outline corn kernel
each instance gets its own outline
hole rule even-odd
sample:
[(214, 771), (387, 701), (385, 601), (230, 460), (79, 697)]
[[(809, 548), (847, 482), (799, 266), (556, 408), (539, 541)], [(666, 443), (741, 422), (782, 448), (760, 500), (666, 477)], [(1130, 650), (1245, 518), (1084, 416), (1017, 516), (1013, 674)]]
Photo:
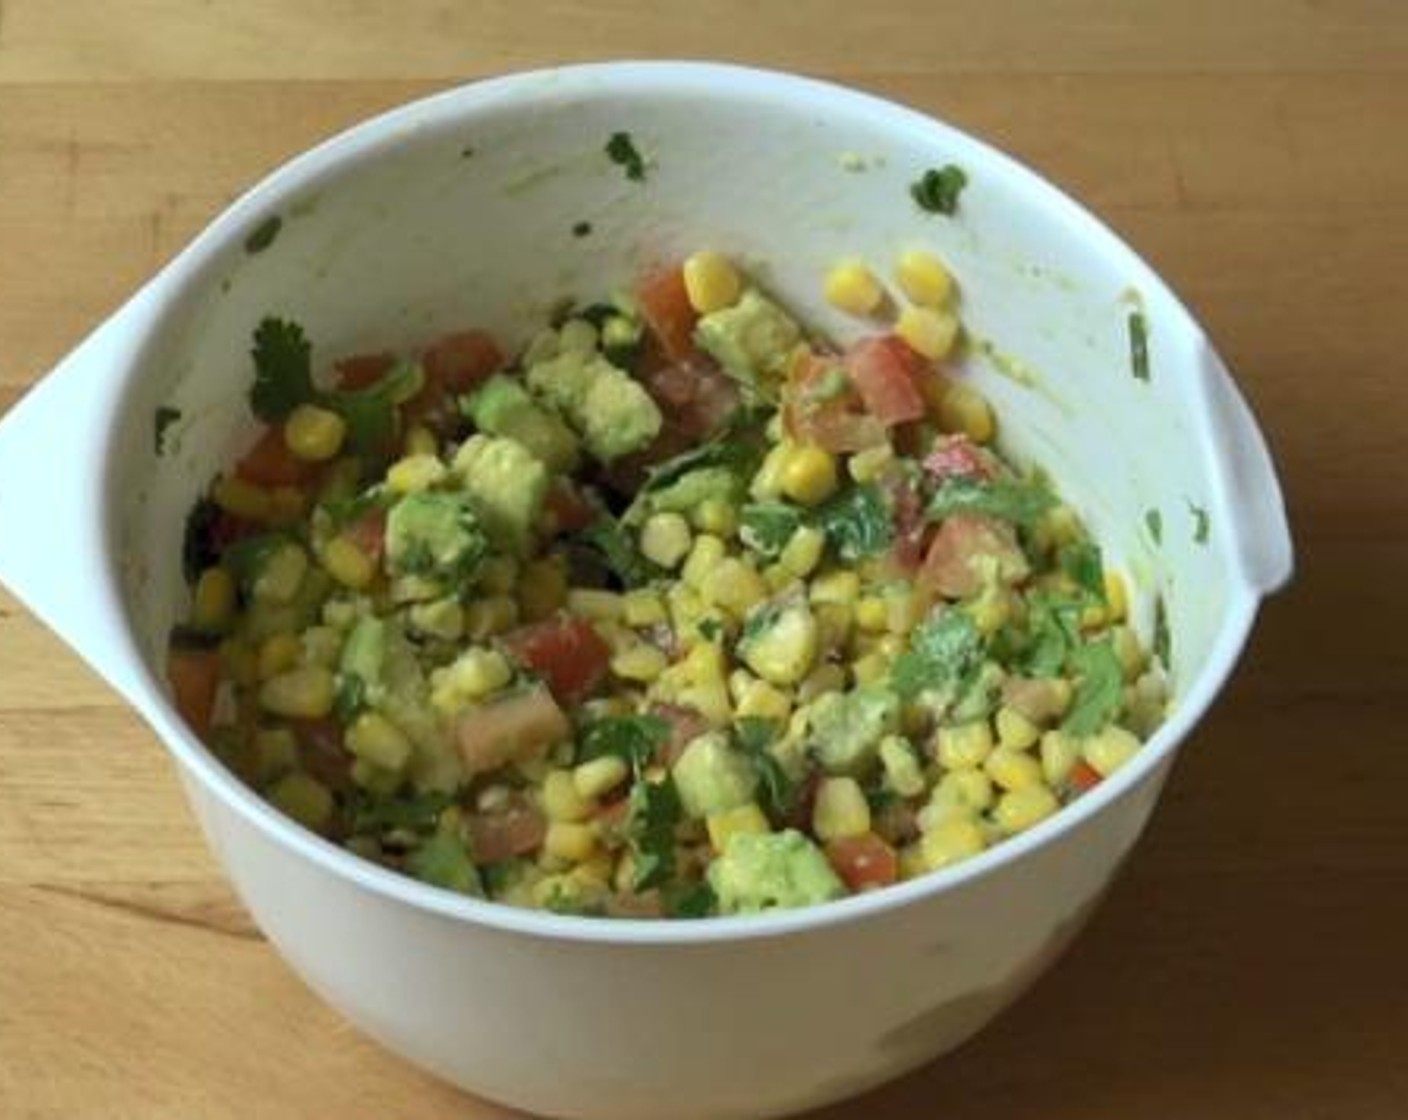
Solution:
[(885, 632), (888, 626), (889, 614), (885, 599), (871, 595), (860, 599), (855, 606), (855, 622), (860, 629), (872, 634)]
[(894, 459), (893, 447), (887, 442), (857, 452), (850, 457), (847, 464), (849, 473), (855, 481), (862, 484), (871, 482), (878, 478)]
[(345, 636), (335, 628), (324, 625), (314, 625), (303, 631), (300, 642), (301, 646), (300, 659), (302, 664), (320, 665), (331, 669), (337, 667)]
[(898, 735), (889, 735), (880, 741), (879, 754), (887, 788), (901, 797), (916, 797), (924, 792), (925, 780), (919, 761), (907, 740)]
[(922, 307), (937, 308), (946, 304), (952, 295), (953, 281), (951, 274), (939, 258), (923, 250), (912, 249), (902, 253), (897, 262), (896, 279), (905, 296), (913, 303)]
[(895, 326), (895, 332), (910, 348), (923, 357), (932, 360), (943, 358), (952, 349), (958, 335), (959, 325), (957, 317), (948, 312), (925, 307), (908, 306), (901, 311)]
[(823, 842), (862, 835), (870, 830), (871, 820), (869, 805), (859, 784), (851, 777), (830, 777), (823, 780), (818, 787), (812, 816), (813, 833)]
[(493, 595), (474, 601), (464, 608), (463, 625), (464, 635), (472, 641), (481, 641), (510, 629), (518, 622), (519, 613), (517, 600), (504, 595)]
[(742, 280), (732, 263), (722, 254), (708, 249), (692, 253), (684, 262), (682, 272), (686, 294), (691, 306), (698, 314), (705, 315), (732, 306), (739, 299), (742, 289)]
[(1043, 734), (1040, 739), (1039, 752), (1044, 780), (1048, 785), (1055, 786), (1065, 781), (1081, 756), (1081, 740), (1058, 730), (1052, 730)]
[(596, 832), (590, 824), (553, 820), (548, 824), (543, 841), (543, 851), (546, 855), (572, 863), (580, 863), (591, 858), (596, 852)]
[(1014, 748), (999, 745), (988, 755), (983, 764), (985, 771), (995, 784), (1006, 790), (1012, 790), (1043, 783), (1043, 775), (1041, 765), (1037, 759), (1030, 754)]
[(567, 608), (571, 613), (592, 621), (617, 621), (623, 617), (623, 609), (622, 596), (617, 593), (603, 590), (582, 588), (572, 588), (567, 593)]
[(650, 561), (665, 569), (674, 569), (691, 550), (692, 536), (688, 523), (682, 515), (671, 512), (655, 513), (645, 522), (640, 535), (640, 546), (642, 554)]
[(541, 559), (526, 565), (517, 588), (518, 600), (522, 616), (529, 621), (539, 621), (549, 617), (562, 607), (566, 600), (567, 588), (566, 574), (561, 564), (552, 559)]
[(634, 648), (641, 644), (639, 636), (618, 621), (596, 621), (593, 626), (599, 636), (603, 639), (614, 654), (618, 654)]
[(1112, 570), (1105, 570), (1103, 579), (1108, 619), (1112, 622), (1122, 622), (1128, 614), (1128, 599), (1125, 582), (1119, 572)]
[(772, 831), (768, 819), (756, 803), (750, 802), (743, 805), (710, 814), (706, 819), (706, 826), (711, 846), (715, 852), (721, 854), (725, 852), (732, 837), (741, 834), (764, 834)]
[(397, 493), (406, 494), (427, 490), (444, 480), (449, 472), (445, 465), (435, 454), (414, 454), (398, 460), (387, 471), (386, 484), (389, 489)]
[(723, 559), (726, 553), (724, 542), (718, 537), (708, 534), (700, 534), (694, 541), (693, 546), (684, 564), (681, 575), (686, 583), (697, 590), (701, 589), (705, 578)]
[(999, 742), (1002, 746), (1017, 750), (1027, 750), (1036, 744), (1042, 735), (1039, 727), (1010, 705), (1004, 705), (996, 712), (995, 723)]
[(590, 816), (592, 809), (590, 801), (579, 792), (571, 771), (556, 769), (549, 771), (542, 780), (541, 793), (543, 811), (551, 821), (572, 822), (584, 821)]
[(309, 403), (296, 406), (285, 420), (283, 430), (284, 442), (295, 457), (310, 462), (322, 462), (334, 457), (341, 449), (347, 428), (345, 420), (336, 412)]
[(401, 771), (410, 759), (412, 752), (411, 741), (399, 727), (380, 713), (367, 710), (357, 717), (347, 731), (346, 744), (352, 754), (386, 770)]
[(925, 871), (936, 871), (978, 854), (986, 848), (986, 840), (979, 826), (970, 818), (955, 817), (946, 821), (921, 836), (918, 846), (920, 861)]
[(292, 601), (298, 593), (308, 569), (308, 556), (300, 545), (290, 543), (278, 547), (268, 556), (253, 583), (252, 590), (253, 597), (260, 602), (276, 604), (286, 604)]
[(260, 688), (259, 701), (263, 708), (273, 714), (290, 718), (316, 719), (327, 715), (332, 709), (334, 694), (334, 677), (328, 669), (317, 666), (299, 666), (287, 670), (264, 681)]
[(1082, 758), (1093, 769), (1103, 777), (1107, 777), (1130, 761), (1140, 748), (1140, 740), (1131, 732), (1117, 725), (1111, 725), (1083, 741), (1081, 752)]
[(724, 538), (732, 537), (738, 526), (738, 513), (732, 502), (722, 498), (713, 497), (704, 499), (693, 511), (692, 519), (696, 529)]
[(819, 574), (811, 583), (809, 597), (812, 603), (854, 604), (859, 597), (860, 579), (856, 572), (846, 569), (836, 569)]
[(780, 498), (783, 492), (782, 479), (784, 469), (790, 458), (792, 445), (786, 442), (779, 442), (768, 451), (750, 485), (750, 495), (759, 502)]
[(824, 694), (845, 690), (846, 685), (846, 673), (838, 664), (827, 663), (818, 667), (803, 680), (797, 691), (797, 699), (800, 704), (809, 704)]
[(766, 567), (761, 574), (769, 590), (774, 594), (784, 592), (799, 582), (798, 576), (780, 563), (774, 563)]
[(708, 572), (699, 587), (700, 592), (705, 601), (726, 610), (735, 617), (740, 618), (765, 598), (768, 591), (766, 584), (749, 562), (733, 557), (726, 557)]
[(505, 657), (496, 650), (471, 647), (460, 654), (455, 662), (431, 674), (431, 692), (432, 704), (441, 711), (452, 712), (458, 710), (467, 701), (473, 702), (482, 699), (506, 685), (512, 677), (512, 669)]
[(618, 677), (628, 680), (647, 683), (656, 679), (665, 669), (669, 663), (665, 654), (655, 646), (644, 642), (638, 642), (630, 648), (618, 653), (611, 659), (610, 666), (613, 673)]
[(310, 830), (318, 831), (326, 827), (331, 818), (334, 806), (332, 795), (325, 786), (310, 776), (300, 772), (293, 772), (285, 775), (268, 790), (266, 796), (275, 807)]
[(204, 570), (197, 581), (193, 594), (192, 623), (195, 628), (208, 632), (219, 632), (225, 630), (233, 620), (236, 603), (235, 584), (229, 573), (216, 565)]
[(976, 443), (989, 443), (996, 433), (996, 421), (990, 405), (976, 390), (965, 384), (953, 382), (946, 387), (937, 410), (936, 418), (940, 427), (945, 431), (965, 434)]
[(298, 665), (302, 646), (298, 638), (291, 633), (282, 632), (271, 636), (261, 643), (258, 653), (258, 679), (268, 680)]
[(413, 425), (406, 433), (403, 442), (403, 456), (408, 457), (424, 455), (429, 456), (438, 456), (438, 442), (434, 433), (423, 425)]
[(482, 592), (495, 594), (505, 594), (515, 590), (518, 574), (518, 564), (512, 557), (500, 555), (487, 558), (481, 566), (478, 578), (478, 587)]
[(946, 769), (955, 770), (977, 767), (981, 765), (993, 748), (993, 740), (990, 726), (987, 720), (980, 720), (958, 726), (941, 728), (938, 733), (938, 759)]
[(327, 542), (321, 558), (322, 565), (337, 582), (353, 590), (362, 590), (369, 586), (376, 574), (375, 564), (367, 553), (347, 537), (340, 535)]
[(753, 680), (736, 695), (736, 712), (738, 716), (770, 719), (782, 722), (786, 721), (792, 710), (791, 701), (786, 693), (766, 681)]
[(784, 610), (770, 626), (743, 647), (743, 659), (754, 672), (774, 685), (792, 685), (801, 680), (810, 670), (817, 656), (819, 631), (816, 619), (811, 612), (799, 606)]
[(645, 589), (630, 592), (624, 595), (622, 603), (622, 616), (628, 626), (639, 628), (648, 627), (664, 623), (669, 619), (664, 602), (657, 592)]
[(834, 493), (838, 484), (838, 474), (835, 456), (814, 444), (804, 444), (791, 449), (783, 467), (780, 481), (782, 492), (791, 499), (804, 505), (813, 506), (823, 501)]
[(234, 476), (220, 476), (211, 487), (211, 500), (223, 510), (243, 519), (255, 521), (267, 521), (271, 513), (271, 500), (268, 490)]
[(1032, 539), (1038, 548), (1052, 550), (1076, 542), (1082, 535), (1080, 521), (1074, 509), (1065, 503), (1059, 503), (1048, 510), (1036, 524)]
[(953, 771), (944, 775), (931, 792), (928, 803), (918, 816), (920, 830), (927, 830), (954, 816), (971, 817), (986, 810), (993, 802), (994, 794), (992, 781), (982, 769), (973, 768)]
[(580, 797), (588, 801), (592, 801), (613, 789), (626, 779), (629, 774), (629, 767), (624, 759), (614, 755), (605, 755), (580, 764), (572, 771), (573, 782)]
[(825, 278), (824, 293), (826, 300), (838, 309), (854, 315), (868, 315), (877, 310), (884, 298), (883, 289), (871, 271), (860, 260), (845, 260), (832, 267)]
[(1044, 783), (1012, 790), (1002, 795), (993, 811), (993, 818), (999, 830), (1008, 835), (1014, 835), (1026, 830), (1053, 814), (1059, 807), (1059, 803), (1053, 792)]
[(889, 661), (884, 657), (874, 653), (870, 653), (854, 661), (851, 668), (853, 679), (858, 686), (882, 681), (887, 675), (889, 671)]
[(464, 630), (464, 611), (459, 602), (452, 598), (445, 598), (431, 601), (414, 603), (409, 608), (407, 615), (410, 627), (416, 634), (439, 639), (446, 642), (456, 642), (462, 637)]
[(854, 609), (849, 603), (816, 603), (814, 610), (818, 628), (818, 641), (822, 650), (828, 653), (837, 652), (844, 649), (851, 635), (854, 621)]
[(1132, 682), (1140, 676), (1146, 665), (1146, 656), (1137, 636), (1129, 626), (1118, 626), (1112, 632), (1111, 637), (1112, 647), (1121, 666), (1125, 680)]
[(821, 558), (825, 543), (825, 535), (819, 530), (810, 526), (801, 526), (793, 532), (779, 556), (779, 564), (796, 577), (805, 578), (814, 570)]

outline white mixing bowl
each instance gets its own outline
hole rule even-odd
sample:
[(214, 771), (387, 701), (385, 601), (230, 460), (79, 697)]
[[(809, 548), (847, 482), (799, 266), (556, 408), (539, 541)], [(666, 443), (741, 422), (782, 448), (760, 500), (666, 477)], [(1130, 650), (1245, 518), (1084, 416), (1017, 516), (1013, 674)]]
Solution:
[[(543, 1114), (616, 1120), (704, 1120), (789, 1113), (858, 1092), (961, 1043), (1017, 997), (1075, 935), (1145, 825), (1178, 748), (1227, 679), (1263, 596), (1289, 578), (1292, 552), (1276, 477), (1256, 424), (1200, 328), (1154, 273), (1093, 216), (1019, 164), (950, 127), (879, 99), (802, 78), (715, 65), (622, 63), (510, 76), (447, 92), (374, 119), (292, 161), (238, 201), (22, 401), (0, 425), (0, 577), (143, 714), (171, 751), (209, 842), (259, 926), (314, 990), (387, 1047), (477, 1093)], [(655, 261), (705, 245), (738, 255), (814, 324), (843, 338), (857, 331), (819, 300), (819, 277), (837, 257), (861, 255), (881, 267), (911, 243), (939, 251), (961, 281), (963, 318), (976, 339), (967, 373), (997, 406), (1008, 451), (1046, 466), (1134, 581), (1137, 618), (1148, 637), (1156, 596), (1166, 601), (1176, 699), (1170, 719), (1132, 763), (1055, 817), (958, 867), (885, 890), (801, 911), (678, 923), (614, 922), (518, 911), (445, 893), (364, 862), (284, 819), (224, 769), (174, 714), (162, 676), (167, 630), (186, 608), (179, 558), (183, 517), (199, 491), (255, 429), (245, 407), (252, 326), (270, 312), (299, 319), (323, 356), (411, 345), (465, 324), (520, 340), (560, 296), (603, 293)], [(925, 169), (954, 163), (970, 178), (955, 217), (928, 214), (913, 203), (908, 186)], [(613, 132), (627, 130), (649, 163), (644, 181), (630, 180), (603, 150)], [(1148, 321), (1148, 378), (1134, 377), (1128, 331), (1135, 309)], [(156, 407), (180, 408), (163, 457), (152, 446)], [(276, 215), (282, 223), (269, 247), (251, 253), (246, 240)], [(54, 476), (56, 443), (68, 469)]]

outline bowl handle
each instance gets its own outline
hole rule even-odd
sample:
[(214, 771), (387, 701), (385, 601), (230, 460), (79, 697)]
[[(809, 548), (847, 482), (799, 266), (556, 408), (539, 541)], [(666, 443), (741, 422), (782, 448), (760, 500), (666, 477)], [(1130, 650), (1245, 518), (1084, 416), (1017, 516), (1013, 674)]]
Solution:
[(140, 657), (126, 627), (111, 564), (105, 471), (111, 427), (127, 370), (134, 358), (147, 325), (153, 296), (151, 286), (135, 295), (34, 386), (0, 421), (0, 579), (35, 615), (75, 649), (110, 684), (132, 701), (144, 690)]
[(1230, 530), (1244, 578), (1262, 595), (1273, 593), (1289, 581), (1294, 569), (1293, 546), (1282, 492), (1265, 439), (1251, 411), (1219, 355), (1208, 345), (1203, 349), (1202, 371), (1213, 441), (1212, 446), (1232, 523)]

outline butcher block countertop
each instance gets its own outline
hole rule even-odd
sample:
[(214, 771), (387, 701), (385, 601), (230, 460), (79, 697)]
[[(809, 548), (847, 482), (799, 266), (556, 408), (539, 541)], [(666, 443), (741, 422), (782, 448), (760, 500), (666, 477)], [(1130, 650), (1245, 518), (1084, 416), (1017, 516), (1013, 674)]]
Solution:
[[(1408, 1113), (1408, 362), (1408, 5), (1390, 0), (1188, 0), (912, 0), (745, 2), (354, 0), (0, 0), (0, 411), (4, 410), (245, 187), (292, 154), (375, 112), (460, 82), (513, 69), (608, 57), (715, 57), (837, 78), (934, 113), (1013, 152), (1094, 207), (1168, 278), (1211, 332), (1261, 419), (1281, 468), (1299, 553), (1295, 584), (1268, 605), (1238, 675), (1180, 760), (1149, 831), (1084, 937), (1028, 996), (969, 1045), (900, 1082), (815, 1116), (911, 1120), (1163, 1120), (1375, 1120)], [(377, 1048), (307, 991), (250, 922), (203, 846), (165, 752), (148, 728), (12, 597), (0, 590), (0, 1118), (507, 1118), (509, 1110), (467, 1097)], [(55, 432), (51, 473), (65, 470), (63, 432)]]

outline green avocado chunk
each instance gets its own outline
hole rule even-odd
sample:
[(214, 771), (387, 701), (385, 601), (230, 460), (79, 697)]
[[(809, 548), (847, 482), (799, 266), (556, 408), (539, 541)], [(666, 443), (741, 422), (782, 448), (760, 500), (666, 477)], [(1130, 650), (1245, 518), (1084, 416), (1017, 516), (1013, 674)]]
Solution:
[(882, 685), (866, 685), (847, 693), (827, 693), (810, 706), (810, 726), (816, 757), (828, 774), (858, 776), (875, 761), (881, 739), (898, 728), (900, 701), (895, 693)]
[(767, 397), (773, 397), (776, 383), (783, 373), (787, 359), (802, 337), (800, 327), (781, 308), (754, 289), (747, 289), (735, 305), (704, 315), (697, 323), (695, 337), (698, 345), (717, 360), (729, 376)]
[(463, 409), (477, 428), (487, 434), (512, 438), (533, 452), (551, 471), (570, 474), (578, 467), (579, 443), (575, 435), (559, 416), (538, 404), (519, 381), (501, 374), (493, 377), (463, 401)]
[(540, 459), (521, 443), (511, 438), (474, 435), (456, 453), (454, 464), (469, 500), (495, 548), (523, 555), (529, 551), (533, 529), (539, 518), (550, 482), (548, 469)]
[(663, 417), (655, 402), (640, 384), (599, 354), (566, 350), (556, 357), (535, 363), (526, 372), (527, 384), (532, 391), (558, 409), (581, 435), (588, 451), (597, 459), (608, 462), (643, 448), (653, 441), (661, 429)]
[(789, 829), (776, 834), (736, 833), (730, 839), (724, 852), (709, 865), (707, 879), (717, 897), (719, 912), (726, 914), (748, 913), (777, 908), (802, 907), (842, 897), (846, 892), (843, 884), (820, 849), (799, 832)]

